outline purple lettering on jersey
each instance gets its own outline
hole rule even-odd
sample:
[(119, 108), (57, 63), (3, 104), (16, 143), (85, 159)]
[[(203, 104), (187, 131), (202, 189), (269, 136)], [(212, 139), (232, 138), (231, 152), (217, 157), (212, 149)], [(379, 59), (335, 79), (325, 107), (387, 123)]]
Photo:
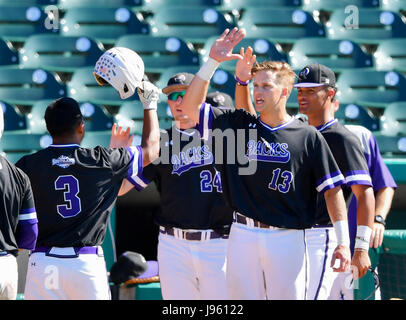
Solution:
[(290, 161), (290, 153), (288, 150), (288, 145), (285, 143), (269, 143), (265, 140), (261, 141), (249, 140), (247, 144), (247, 156), (250, 161), (262, 161), (267, 162), (286, 163)]

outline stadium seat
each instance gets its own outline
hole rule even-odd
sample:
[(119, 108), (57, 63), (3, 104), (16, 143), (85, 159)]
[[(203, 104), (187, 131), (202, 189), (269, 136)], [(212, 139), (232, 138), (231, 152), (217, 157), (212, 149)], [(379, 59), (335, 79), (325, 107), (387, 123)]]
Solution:
[(379, 0), (339, 0), (341, 1), (333, 0), (306, 0), (303, 5), (303, 9), (310, 11), (316, 10), (333, 11), (337, 9), (344, 9), (349, 6), (355, 6), (358, 8), (379, 8)]
[(166, 36), (159, 36), (155, 37), (148, 35), (125, 35), (118, 39), (115, 44), (116, 47), (125, 47), (135, 51), (143, 58), (146, 73), (161, 73), (170, 66), (185, 65), (199, 65), (199, 58), (197, 52), (181, 39), (176, 37)]
[[(102, 105), (109, 105), (116, 106), (120, 105), (124, 102), (120, 97), (119, 93), (111, 86), (99, 86), (96, 81), (93, 75), (93, 67), (83, 67), (77, 69), (72, 75), (71, 80), (67, 84), (67, 95), (72, 98), (78, 101), (86, 101), (97, 104)], [(135, 93), (132, 97), (128, 98), (129, 101), (138, 100), (138, 94)]]
[(381, 2), (381, 8), (385, 10), (388, 10), (397, 12), (402, 10), (406, 10), (406, 2), (403, 0), (380, 0)]
[(350, 69), (342, 72), (338, 78), (337, 83), (338, 90), (337, 94), (337, 98), (341, 103), (346, 104), (354, 103), (366, 107), (385, 108), (389, 103), (404, 100), (406, 100), (406, 79), (401, 73), (394, 71), (384, 72), (386, 71), (381, 71), (357, 69)]
[(12, 47), (11, 43), (0, 38), (0, 65), (16, 65), (19, 63), (19, 59), (18, 52), (12, 48)]
[(48, 28), (46, 23), (47, 15), (39, 6), (22, 6), (0, 5), (0, 36), (7, 40), (15, 42), (23, 42), (31, 35), (38, 33), (54, 32), (58, 29)]
[(167, 7), (207, 7), (220, 8), (227, 5), (230, 2), (227, 0), (178, 0), (174, 1), (160, 0), (154, 0), (150, 1), (146, 0), (142, 6), (142, 11), (155, 12), (163, 7), (169, 8)]
[(352, 41), (364, 44), (379, 44), (379, 42), (386, 39), (406, 37), (406, 24), (399, 13), (389, 11), (385, 11), (377, 9), (358, 9), (355, 11), (350, 13), (346, 13), (345, 10), (339, 9), (333, 12), (329, 20), (326, 24), (327, 30), (327, 38), (334, 39), (352, 40)]
[(334, 71), (338, 73), (343, 69), (368, 67), (372, 67), (372, 57), (364, 51), (357, 43), (346, 40), (337, 40), (322, 38), (303, 38), (298, 40), (294, 43), (289, 55), (289, 60), (293, 69), (297, 69), (299, 70), (311, 63), (318, 63), (326, 65)]
[(14, 106), (4, 101), (0, 101), (0, 107), (2, 108), (4, 116), (4, 130), (6, 131), (25, 130), (27, 129), (26, 120), (25, 116)]
[[(241, 47), (247, 48), (248, 46), (252, 47), (256, 56), (256, 62), (262, 62), (267, 60), (282, 61), (287, 61), (286, 54), (282, 50), (279, 45), (276, 45), (268, 40), (263, 38), (259, 38), (245, 37), (233, 50), (234, 53), (239, 53)], [(201, 63), (207, 59), (212, 45), (218, 37), (211, 37), (206, 41), (202, 50), (200, 50), (201, 58)], [(234, 73), (235, 70), (236, 60), (229, 61), (225, 61), (221, 63), (221, 68), (230, 72)]]
[(300, 38), (309, 37), (324, 37), (325, 35), (324, 26), (316, 22), (310, 13), (299, 9), (291, 8), (274, 8), (267, 6), (262, 7), (248, 7), (242, 16), (238, 23), (239, 27), (246, 29), (247, 33), (251, 37), (265, 38), (273, 42), (284, 43), (293, 43)]
[(304, 0), (249, 0), (251, 1), (243, 0), (234, 0), (230, 1), (224, 1), (224, 4), (222, 6), (223, 9), (233, 9), (244, 10), (250, 7), (261, 7), (266, 6), (274, 8), (277, 7), (301, 7), (303, 4)]
[(87, 148), (93, 148), (97, 146), (109, 147), (110, 143), (111, 135), (111, 130), (106, 130), (102, 131), (87, 131), (81, 143), (81, 146)]
[(44, 117), (46, 108), (53, 100), (49, 99), (42, 99), (44, 100), (39, 100), (33, 104), (28, 114), (27, 115), (27, 129), (29, 133), (38, 134), (45, 134), (47, 131)]
[(352, 124), (359, 125), (363, 126), (372, 131), (377, 131), (380, 129), (379, 120), (373, 115), (371, 111), (361, 106), (353, 104), (341, 104), (339, 108), (335, 114), (335, 118), (339, 119), (343, 124)]
[(401, 136), (390, 136), (378, 133), (374, 133), (376, 139), (381, 153), (386, 159), (386, 157), (401, 156), (406, 156), (406, 137), (405, 135)]
[(30, 68), (24, 69), (9, 67), (0, 67), (0, 99), (5, 100), (12, 104), (32, 106), (37, 100), (44, 99), (55, 99), (66, 95), (66, 87), (60, 82), (59, 77), (43, 69), (34, 69)]
[(406, 136), (406, 100), (401, 102), (395, 102), (390, 104), (386, 107), (382, 116), (381, 117), (381, 133), (385, 135), (391, 136), (395, 136), (401, 134)]
[(234, 26), (231, 16), (222, 13), (212, 8), (204, 7), (189, 7), (163, 6), (158, 9), (151, 18), (149, 22), (153, 36), (173, 36), (181, 38), (187, 42), (190, 42), (194, 44), (202, 44), (211, 36), (218, 36), (227, 28), (231, 28)]
[(98, 40), (104, 44), (113, 44), (121, 36), (127, 34), (132, 34), (136, 33), (141, 34), (149, 34), (149, 25), (140, 20), (139, 16), (129, 9), (125, 7), (116, 8), (98, 7), (94, 7), (92, 8), (71, 8), (67, 10), (61, 22), (61, 35), (66, 36), (86, 36)]
[[(13, 2), (12, 5), (25, 6), (41, 6), (54, 5), (58, 5), (60, 0), (20, 0)], [(10, 5), (11, 0), (0, 0), (0, 6), (6, 5)]]
[(67, 10), (71, 8), (88, 8), (103, 7), (107, 8), (107, 7), (111, 8), (141, 6), (144, 1), (142, 0), (96, 0), (98, 1), (92, 0), (59, 0), (59, 4), (58, 7), (63, 10)]
[(139, 101), (133, 101), (131, 102), (124, 102), (120, 107), (117, 114), (115, 116), (115, 122), (120, 126), (125, 128), (130, 127), (130, 133), (140, 135), (142, 134), (143, 123), (144, 113), (142, 103)]
[(387, 71), (392, 70), (396, 70), (402, 72), (406, 72), (406, 38), (402, 39), (389, 39), (381, 41), (378, 46), (373, 56), (375, 66), (377, 70), (383, 70)]
[(95, 104), (87, 102), (79, 102), (80, 107), (85, 123), (86, 131), (102, 131), (109, 130), (112, 128), (114, 121), (114, 117), (109, 114), (102, 106)]
[(23, 153), (30, 153), (48, 147), (52, 142), (52, 138), (47, 134), (28, 134), (24, 129), (23, 131), (15, 132), (12, 131), (4, 132), (2, 138), (0, 142), (0, 148), (3, 152), (11, 154), (16, 153), (22, 154)]
[(23, 47), (20, 51), (20, 59), (22, 67), (31, 68), (43, 68), (47, 70), (58, 72), (74, 72), (78, 67), (90, 66), (94, 66), (97, 60), (103, 54), (103, 47), (101, 43), (97, 42), (90, 38), (77, 36), (65, 37), (53, 34), (40, 34), (31, 36), (25, 42)]

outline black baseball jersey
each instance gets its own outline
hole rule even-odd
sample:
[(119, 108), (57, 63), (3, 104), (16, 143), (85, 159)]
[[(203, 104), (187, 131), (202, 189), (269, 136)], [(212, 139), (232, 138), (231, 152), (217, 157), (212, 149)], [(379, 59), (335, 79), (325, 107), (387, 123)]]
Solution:
[(144, 168), (137, 181), (131, 181), (137, 190), (144, 189), (152, 180), (156, 183), (161, 199), (161, 210), (155, 217), (155, 222), (161, 226), (185, 229), (205, 230), (212, 229), (226, 234), (232, 220), (232, 209), (226, 206), (222, 194), (222, 186), (220, 174), (213, 166), (214, 157), (210, 146), (205, 144), (196, 129), (181, 130), (175, 127), (161, 131), (161, 141), (160, 158)]
[(228, 204), (243, 215), (273, 226), (294, 229), (302, 229), (310, 227), (314, 224), (316, 216), (317, 194), (340, 185), (344, 183), (342, 175), (325, 140), (317, 130), (297, 119), (293, 118), (286, 123), (274, 128), (264, 123), (258, 118), (243, 110), (235, 110), (227, 111), (214, 108), (207, 104), (203, 104), (200, 111), (199, 129), (204, 138), (208, 138), (211, 128), (213, 137), (219, 134), (215, 129), (219, 129), (223, 132), (233, 133), (236, 141), (234, 148), (232, 143), (224, 144), (224, 154), (228, 156), (234, 155), (234, 162), (229, 158), (220, 165), (216, 158), (216, 166), (221, 173), (224, 194)]
[(0, 191), (1, 195), (0, 208), (0, 251), (6, 251), (17, 256), (18, 248), (32, 250), (35, 246), (38, 231), (37, 224), (37, 219), (33, 196), (30, 181), (26, 174), (0, 155)]
[[(348, 207), (353, 194), (351, 189), (351, 185), (363, 185), (372, 186), (372, 181), (369, 173), (369, 169), (364, 154), (362, 146), (359, 139), (336, 119), (334, 119), (321, 126), (317, 127), (318, 130), (323, 136), (327, 142), (334, 157), (345, 179), (345, 183), (342, 187), (345, 199)], [(326, 204), (323, 197), (319, 197), (318, 202), (318, 210), (317, 214), (318, 224), (326, 224), (330, 222)]]
[(101, 245), (105, 236), (107, 221), (114, 205), (123, 179), (138, 174), (142, 167), (142, 151), (140, 147), (110, 149), (99, 146), (93, 149), (83, 148), (75, 144), (70, 145), (52, 145), (31, 155), (25, 156), (19, 160), (17, 164), (30, 178), (36, 202), (36, 208), (38, 213), (39, 231), (37, 246), (76, 247)]

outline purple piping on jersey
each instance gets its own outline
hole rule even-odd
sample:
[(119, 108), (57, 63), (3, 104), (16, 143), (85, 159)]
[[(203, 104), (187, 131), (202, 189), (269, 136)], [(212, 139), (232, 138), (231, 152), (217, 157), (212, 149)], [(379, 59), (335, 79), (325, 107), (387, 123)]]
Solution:
[(16, 240), (18, 247), (18, 248), (22, 249), (33, 250), (35, 247), (38, 235), (38, 226), (37, 219), (30, 219), (32, 220), (27, 220), (19, 221), (18, 225), (17, 226), (16, 236)]
[[(323, 178), (318, 181), (317, 181), (316, 185), (317, 187), (323, 184), (326, 180), (331, 179), (332, 179), (341, 175), (342, 175), (340, 171), (338, 171), (327, 175)], [(323, 192), (329, 189), (331, 189), (341, 185), (345, 184), (345, 180), (343, 179), (344, 177), (341, 180), (341, 178), (336, 181), (335, 181), (332, 183), (328, 184), (320, 191), (318, 192)]]
[(266, 124), (259, 119), (261, 118), (258, 118), (258, 121), (266, 128), (271, 131), (276, 131), (284, 128), (292, 123), (296, 119), (293, 117), (291, 117), (291, 119), (287, 121), (287, 122), (276, 127), (272, 127)]
[[(140, 184), (134, 179), (132, 177), (128, 177), (127, 180), (134, 186), (137, 191), (139, 191), (143, 190), (146, 186), (144, 186)], [(146, 185), (148, 185), (150, 182), (144, 177), (140, 174), (136, 177), (138, 178)]]
[(323, 282), (326, 265), (328, 255), (329, 231), (328, 229), (325, 230), (326, 234), (325, 251), (325, 252), (323, 264), (323, 268), (320, 277), (319, 285), (318, 285), (314, 299), (315, 300), (317, 300), (319, 293), (321, 287)]
[(36, 209), (34, 208), (25, 208), (27, 209), (22, 209), (20, 210), (20, 214), (27, 214), (36, 212)]
[(317, 126), (316, 129), (320, 132), (324, 131), (324, 130), (332, 125), (337, 122), (338, 122), (338, 119), (334, 119), (321, 126)]
[(58, 148), (73, 147), (80, 147), (80, 145), (76, 144), (69, 144), (63, 145), (65, 144), (57, 145), (52, 144), (48, 146), (51, 147)]

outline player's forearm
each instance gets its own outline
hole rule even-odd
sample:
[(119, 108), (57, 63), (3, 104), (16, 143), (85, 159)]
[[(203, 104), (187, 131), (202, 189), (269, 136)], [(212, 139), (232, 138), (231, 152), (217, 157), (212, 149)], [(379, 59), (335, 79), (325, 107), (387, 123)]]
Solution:
[(160, 139), (160, 135), (158, 118), (156, 110), (144, 110), (144, 120), (143, 127), (142, 140), (141, 145), (143, 153), (143, 167), (149, 164), (159, 157)]
[(375, 215), (381, 215), (385, 220), (391, 208), (391, 207), (394, 194), (394, 189), (391, 187), (385, 187), (378, 190), (375, 196)]
[(235, 101), (236, 109), (243, 109), (252, 114), (252, 115), (256, 115), (256, 112), (251, 100), (249, 89), (248, 85), (244, 86), (240, 85), (236, 85), (235, 88)]
[(342, 190), (340, 186), (339, 186), (332, 189), (328, 190), (324, 193), (324, 197), (326, 202), (327, 207), (330, 218), (333, 224), (338, 221), (347, 220), (347, 210), (345, 201)]
[(118, 196), (121, 196), (129, 192), (134, 187), (128, 180), (124, 179), (121, 186), (119, 191)]
[(357, 200), (357, 224), (358, 226), (362, 225), (371, 228), (373, 227), (375, 212), (375, 199), (372, 187), (364, 186), (357, 186), (357, 188), (353, 188), (354, 193)]
[(194, 122), (199, 123), (200, 107), (205, 100), (208, 90), (209, 84), (210, 82), (202, 79), (197, 75), (195, 75), (191, 83), (186, 91), (185, 95), (182, 100), (181, 107), (182, 111), (184, 111), (186, 115), (194, 121)]

